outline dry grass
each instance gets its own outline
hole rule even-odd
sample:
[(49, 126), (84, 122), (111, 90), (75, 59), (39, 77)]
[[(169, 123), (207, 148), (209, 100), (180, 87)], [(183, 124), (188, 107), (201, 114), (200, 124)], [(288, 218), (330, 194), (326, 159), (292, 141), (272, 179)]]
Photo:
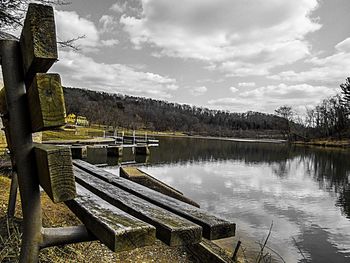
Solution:
[(91, 136), (81, 135), (77, 134), (76, 135), (74, 130), (70, 130), (59, 129), (57, 130), (44, 131), (43, 134), (43, 138), (42, 136), (43, 141), (54, 140), (74, 140), (91, 139)]
[[(40, 254), (40, 262), (50, 263), (53, 262), (57, 263), (104, 262), (128, 262), (132, 263), (145, 262), (182, 262), (184, 263), (193, 262), (191, 258), (183, 247), (173, 248), (163, 245), (159, 240), (155, 245), (119, 253), (114, 253), (98, 241), (93, 242), (88, 242), (43, 249)], [(6, 213), (8, 198), (8, 193), (10, 186), (10, 179), (6, 177), (0, 176), (0, 262), (17, 262), (20, 250), (21, 232), (21, 222), (20, 201), (17, 201), (15, 219), (10, 222), (7, 220)], [(47, 195), (43, 193), (42, 196), (43, 218), (43, 225), (47, 227), (54, 227), (74, 225), (80, 224), (79, 220), (62, 204), (55, 204), (49, 199)]]
[(316, 140), (312, 140), (309, 142), (297, 141), (293, 143), (296, 144), (297, 144), (305, 146), (305, 145), (310, 146), (317, 146), (333, 148), (349, 148), (350, 146), (350, 140), (348, 139), (338, 139), (340, 140), (334, 139), (314, 139)]

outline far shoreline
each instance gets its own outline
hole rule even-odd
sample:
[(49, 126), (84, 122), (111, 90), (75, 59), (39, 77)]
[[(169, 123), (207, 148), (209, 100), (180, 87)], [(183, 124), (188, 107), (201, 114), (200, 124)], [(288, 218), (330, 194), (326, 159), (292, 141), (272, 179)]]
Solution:
[(317, 139), (309, 141), (293, 141), (291, 142), (285, 139), (268, 139), (246, 138), (223, 137), (207, 136), (178, 134), (162, 133), (156, 133), (152, 136), (158, 137), (162, 137), (185, 138), (192, 138), (199, 139), (216, 140), (227, 141), (238, 142), (263, 143), (284, 144), (288, 144), (299, 146), (309, 147), (332, 148), (341, 148), (346, 149), (350, 148), (350, 139), (340, 139), (336, 140), (328, 139)]
[(277, 144), (284, 143), (288, 143), (288, 141), (287, 140), (277, 139), (266, 139), (246, 138), (240, 138), (222, 137), (193, 135), (165, 134), (152, 134), (153, 136), (158, 137), (164, 137), (183, 138), (193, 138), (198, 139), (217, 140), (228, 141), (239, 142), (243, 142), (262, 143), (279, 143)]

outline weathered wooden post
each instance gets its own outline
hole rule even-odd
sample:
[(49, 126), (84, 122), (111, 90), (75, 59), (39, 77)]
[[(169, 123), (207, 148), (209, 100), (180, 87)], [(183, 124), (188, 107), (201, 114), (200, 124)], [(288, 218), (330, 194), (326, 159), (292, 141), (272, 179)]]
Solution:
[(13, 218), (15, 213), (15, 208), (17, 196), (18, 184), (18, 180), (13, 153), (13, 148), (12, 150), (11, 142), (8, 125), (9, 125), (8, 115), (8, 111), (7, 107), (6, 98), (5, 88), (0, 89), (0, 112), (3, 125), (3, 131), (4, 129), (7, 145), (7, 147), (10, 152), (10, 156), (12, 168), (11, 183), (9, 198), (8, 203), (7, 217), (9, 218)]
[(65, 125), (65, 115), (66, 115), (64, 102), (63, 91), (61, 84), (60, 76), (57, 74), (49, 74), (37, 73), (34, 77), (31, 85), (28, 90), (28, 99), (31, 118), (32, 131), (34, 132), (51, 129), (57, 127)]
[(39, 182), (36, 176), (35, 159), (32, 151), (33, 147), (29, 120), (30, 118), (27, 105), (26, 94), (24, 83), (23, 69), (19, 42), (12, 40), (1, 40), (0, 49), (2, 61), (2, 68), (3, 76), (6, 92), (6, 98), (9, 114), (10, 122), (9, 129), (12, 142), (13, 153), (17, 164), (22, 164), (17, 166), (18, 181), (19, 185), (22, 203), (23, 223), (23, 235), (22, 240), (20, 262), (38, 262), (39, 245), (41, 241), (41, 227), (42, 229), (40, 198)]
[[(20, 262), (37, 262), (40, 248), (53, 245), (91, 239), (91, 235), (87, 232), (85, 227), (78, 227), (51, 229), (42, 228), (42, 221), (39, 182), (54, 202), (59, 202), (73, 199), (76, 195), (70, 150), (52, 146), (34, 145), (32, 141), (32, 132), (41, 131), (63, 125), (65, 113), (62, 88), (57, 74), (44, 74), (57, 59), (57, 52), (54, 15), (52, 7), (36, 4), (30, 4), (28, 10), (20, 40), (8, 39), (0, 41), (0, 51), (2, 70), (5, 88), (1, 100), (7, 102), (1, 106), (6, 105), (6, 129), (8, 129), (7, 139), (15, 160), (21, 198), (23, 221), (23, 232), (21, 248)], [(9, 208), (9, 214), (14, 212), (16, 181), (12, 180)]]

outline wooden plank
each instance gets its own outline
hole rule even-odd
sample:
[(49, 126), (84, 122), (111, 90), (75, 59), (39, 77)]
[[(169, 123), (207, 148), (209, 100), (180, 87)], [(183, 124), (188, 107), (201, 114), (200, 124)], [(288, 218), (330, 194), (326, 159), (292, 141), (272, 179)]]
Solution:
[(203, 227), (203, 237), (204, 237), (210, 240), (224, 238), (234, 236), (235, 232), (235, 223), (225, 220), (213, 215), (208, 212), (167, 196), (148, 188), (125, 179), (116, 176), (83, 161), (79, 160), (73, 160), (74, 165), (115, 186), (119, 187), (124, 190), (148, 201), (158, 206), (168, 210), (193, 222)]
[(22, 52), (25, 79), (30, 83), (36, 73), (45, 73), (58, 58), (56, 38), (56, 34), (53, 7), (39, 4), (30, 3), (29, 5), (20, 39), (20, 44)]
[(37, 168), (37, 172), (40, 184), (45, 191), (49, 196), (54, 203), (70, 200), (76, 197), (76, 192), (75, 181), (72, 166), (72, 162), (71, 153), (69, 147), (48, 145), (34, 143), (34, 149), (36, 161)]
[(235, 261), (234, 260), (230, 258), (227, 252), (211, 241), (204, 239), (201, 240), (203, 241), (197, 244), (190, 245), (186, 247), (189, 252), (196, 258), (198, 262), (205, 263), (232, 263)]
[(6, 114), (7, 112), (7, 105), (6, 100), (5, 89), (3, 86), (2, 89), (0, 91), (0, 113), (2, 114)]
[(66, 202), (66, 204), (70, 209), (98, 239), (114, 252), (119, 252), (145, 246), (152, 245), (155, 241), (156, 228), (130, 215), (110, 204), (77, 183), (77, 198)]
[(180, 192), (172, 187), (166, 184), (146, 173), (135, 167), (121, 167), (120, 170), (120, 176), (147, 187), (168, 196), (172, 197), (181, 201), (197, 207), (201, 207), (197, 203), (185, 196)]
[(89, 173), (83, 171), (76, 167), (73, 167), (77, 182), (92, 192), (113, 205), (137, 218), (150, 224), (156, 227), (156, 236), (165, 243), (170, 246), (186, 245), (201, 242), (202, 232), (201, 227), (187, 220), (129, 193), (102, 180)]
[(121, 167), (120, 170), (120, 176), (127, 179), (143, 177), (149, 177), (153, 179), (159, 183), (170, 188), (179, 194), (183, 195), (184, 194), (180, 191), (166, 184), (161, 181), (142, 171), (136, 167), (128, 166), (126, 167)]
[(60, 76), (57, 74), (53, 74), (37, 73), (28, 91), (27, 95), (31, 119), (32, 132), (35, 132), (47, 130), (65, 125), (65, 118), (66, 114), (64, 98), (63, 91), (61, 84)]
[(97, 139), (91, 139), (73, 140), (51, 140), (43, 143), (52, 144), (56, 144), (60, 145), (65, 144), (65, 145), (74, 144), (93, 145), (102, 144), (107, 144), (114, 143), (114, 139), (106, 138), (101, 138)]

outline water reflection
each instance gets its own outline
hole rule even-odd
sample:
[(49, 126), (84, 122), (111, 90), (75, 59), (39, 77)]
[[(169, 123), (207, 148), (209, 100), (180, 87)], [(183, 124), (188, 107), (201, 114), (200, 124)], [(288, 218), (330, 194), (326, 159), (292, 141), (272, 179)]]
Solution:
[[(281, 144), (267, 144), (227, 142), (223, 141), (175, 138), (162, 138), (158, 149), (153, 147), (149, 162), (153, 165), (142, 168), (149, 173), (177, 188), (201, 204), (201, 207), (210, 211), (235, 220), (241, 233), (245, 233), (255, 239), (260, 240), (264, 238), (272, 221), (274, 222), (273, 232), (268, 245), (279, 252), (287, 262), (305, 262), (297, 249), (301, 249), (308, 261), (317, 262), (349, 262), (350, 250), (350, 187), (348, 182), (350, 173), (349, 152), (342, 150), (333, 151), (299, 147), (293, 147)], [(296, 239), (296, 245), (292, 238)]]

